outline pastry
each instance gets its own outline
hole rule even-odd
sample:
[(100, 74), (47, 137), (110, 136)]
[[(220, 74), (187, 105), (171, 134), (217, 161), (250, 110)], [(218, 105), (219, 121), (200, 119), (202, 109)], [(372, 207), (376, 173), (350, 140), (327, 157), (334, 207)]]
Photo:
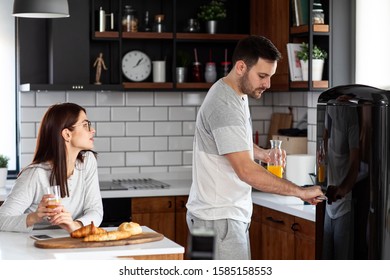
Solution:
[(107, 231), (101, 228), (97, 227), (95, 227), (93, 221), (92, 221), (90, 225), (84, 226), (74, 231), (70, 234), (72, 238), (82, 238), (91, 235), (98, 234), (102, 234), (107, 232)]
[(101, 234), (95, 234), (84, 237), (83, 241), (87, 242), (91, 242), (106, 241), (120, 240), (128, 238), (132, 236), (131, 232), (116, 230), (118, 231), (112, 231)]
[(133, 236), (134, 235), (142, 233), (142, 229), (140, 225), (138, 223), (132, 222), (125, 222), (119, 225), (118, 229), (120, 231), (130, 232)]

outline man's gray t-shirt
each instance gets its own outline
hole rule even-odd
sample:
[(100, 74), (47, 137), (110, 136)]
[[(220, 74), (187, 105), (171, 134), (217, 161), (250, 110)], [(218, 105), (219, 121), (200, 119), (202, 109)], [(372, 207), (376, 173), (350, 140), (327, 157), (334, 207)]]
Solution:
[(253, 159), (253, 140), (251, 122), (247, 95), (240, 96), (220, 78), (210, 89), (198, 113), (196, 124), (193, 153), (193, 181), (187, 206), (188, 211), (200, 219), (211, 220), (229, 218), (249, 223), (252, 213), (251, 186), (241, 181), (224, 155), (235, 152), (248, 151)]

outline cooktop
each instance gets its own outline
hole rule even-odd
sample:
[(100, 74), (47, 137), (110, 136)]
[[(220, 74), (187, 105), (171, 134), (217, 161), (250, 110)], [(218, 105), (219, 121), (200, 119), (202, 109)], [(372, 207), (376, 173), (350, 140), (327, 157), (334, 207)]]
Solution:
[(110, 190), (135, 190), (156, 189), (160, 189), (169, 188), (170, 185), (160, 181), (149, 178), (138, 178), (136, 179), (117, 179), (110, 181), (104, 181), (100, 182), (100, 189), (101, 191)]

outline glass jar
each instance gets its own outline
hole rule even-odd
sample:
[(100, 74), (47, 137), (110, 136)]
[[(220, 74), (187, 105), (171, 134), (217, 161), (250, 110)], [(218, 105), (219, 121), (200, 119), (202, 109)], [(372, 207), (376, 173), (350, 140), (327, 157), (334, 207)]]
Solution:
[(219, 77), (222, 78), (226, 76), (227, 76), (231, 69), (231, 62), (227, 61), (223, 61), (222, 63), (221, 61), (219, 72)]
[(192, 82), (201, 82), (203, 81), (202, 77), (203, 77), (201, 66), (201, 63), (199, 62), (194, 62), (192, 68), (191, 76), (192, 78)]
[(281, 178), (283, 177), (283, 153), (281, 147), (282, 141), (280, 140), (270, 140), (271, 147), (269, 151), (269, 155), (271, 159), (267, 164), (267, 170), (277, 176)]
[(188, 20), (188, 24), (186, 28), (185, 27), (184, 32), (195, 33), (200, 31), (200, 28), (199, 23), (196, 19), (192, 19), (192, 18)]
[(216, 67), (214, 62), (207, 62), (205, 68), (205, 81), (209, 83), (214, 83), (216, 81), (217, 77)]
[(324, 24), (324, 14), (322, 9), (313, 9), (313, 19), (312, 23), (315, 24)]
[(124, 9), (124, 12), (122, 20), (122, 31), (125, 32), (137, 32), (138, 30), (138, 20), (137, 11), (130, 6), (131, 5), (126, 5)]
[(149, 18), (149, 11), (146, 11), (145, 13), (143, 27), (143, 31), (146, 32), (151, 32), (152, 30)]
[(155, 20), (153, 28), (153, 31), (159, 33), (165, 32), (164, 15), (162, 14), (157, 14), (159, 15), (155, 15)]

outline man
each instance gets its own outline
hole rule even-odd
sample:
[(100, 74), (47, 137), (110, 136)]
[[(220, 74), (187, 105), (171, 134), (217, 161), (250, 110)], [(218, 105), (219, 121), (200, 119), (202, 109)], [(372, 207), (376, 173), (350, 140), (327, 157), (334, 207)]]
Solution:
[(323, 195), (319, 186), (304, 189), (288, 181), (274, 176), (253, 160), (257, 159), (265, 161), (270, 161), (266, 151), (253, 144), (251, 121), (248, 103), (248, 96), (258, 100), (264, 91), (270, 87), (270, 80), (276, 71), (277, 63), (281, 56), (278, 50), (268, 39), (258, 36), (249, 36), (238, 43), (232, 57), (233, 67), (227, 76), (217, 81), (210, 89), (198, 113), (194, 141), (193, 164), (193, 181), (187, 205), (187, 222), (190, 230), (203, 227), (212, 228), (215, 233), (215, 259), (250, 259), (249, 238), (248, 230), (252, 212), (252, 202), (251, 195), (252, 187), (265, 192), (295, 196), (314, 204), (320, 201), (317, 197)]

